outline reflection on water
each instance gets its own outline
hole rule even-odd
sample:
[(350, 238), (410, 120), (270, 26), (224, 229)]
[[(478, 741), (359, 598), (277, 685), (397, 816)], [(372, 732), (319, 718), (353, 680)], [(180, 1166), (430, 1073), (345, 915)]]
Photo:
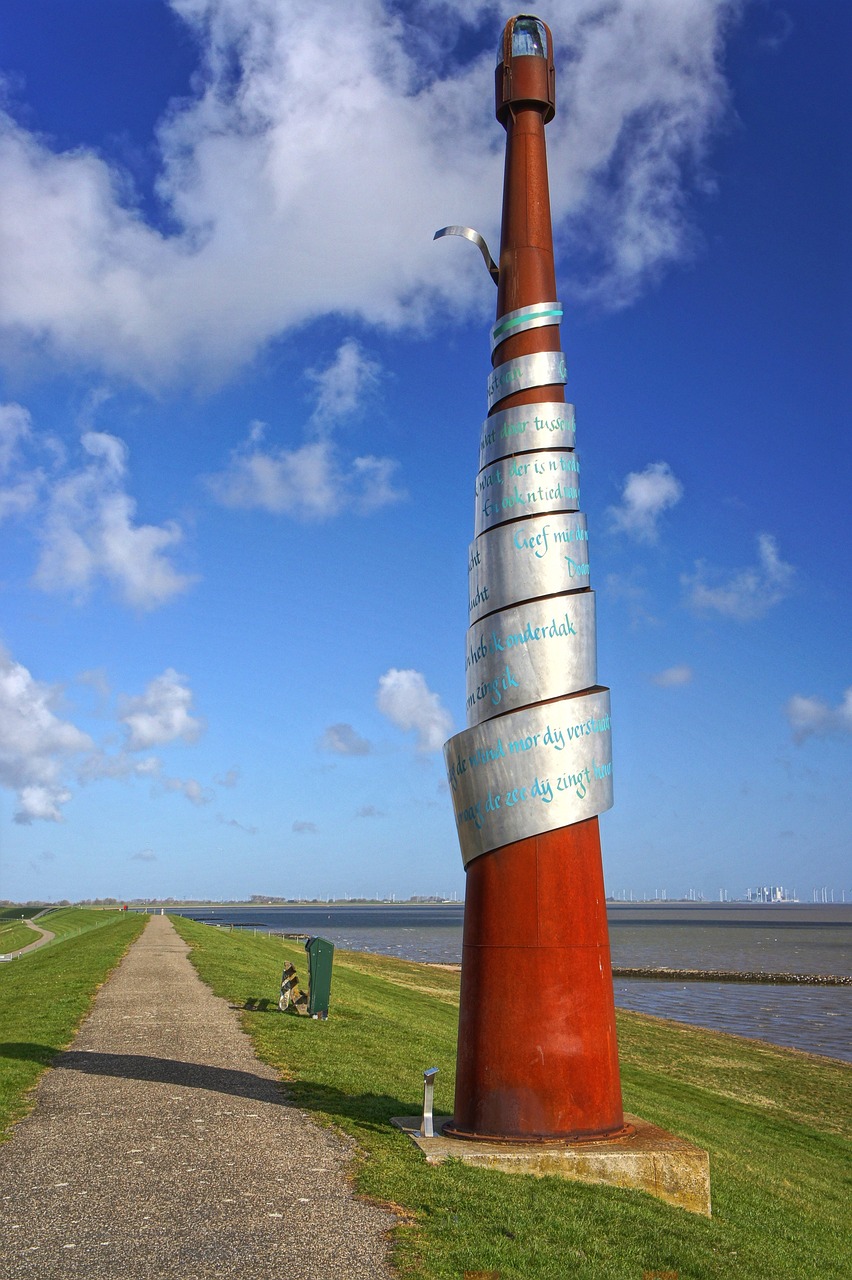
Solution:
[[(619, 1007), (737, 1034), (852, 1061), (852, 988), (807, 987), (615, 979), (615, 1000)], [(852, 974), (852, 928), (821, 925), (664, 924), (616, 922), (609, 932), (614, 967), (674, 968), (842, 974)], [(219, 908), (182, 911), (196, 919), (248, 928), (323, 935), (339, 948), (373, 952), (421, 962), (460, 963), (462, 947), (462, 906), (449, 904), (444, 907), (319, 907), (252, 910)]]
[(852, 995), (849, 988), (793, 987), (700, 982), (685, 983), (616, 979), (614, 983), (616, 1005), (620, 1008), (677, 1020), (703, 1027), (735, 1033), (750, 1038), (852, 1061), (850, 1034), (852, 1027)]

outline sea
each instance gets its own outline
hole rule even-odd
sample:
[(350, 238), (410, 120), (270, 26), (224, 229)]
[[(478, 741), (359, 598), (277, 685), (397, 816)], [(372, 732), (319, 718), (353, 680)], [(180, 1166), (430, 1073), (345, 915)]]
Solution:
[[(728, 905), (715, 908), (705, 904), (617, 904), (608, 911), (613, 968), (668, 968), (745, 973), (852, 974), (852, 907), (812, 907), (808, 904)], [(615, 977), (615, 1003), (619, 1007), (735, 1034), (852, 1062), (852, 986), (777, 985), (749, 982), (682, 981)], [(380, 953), (425, 963), (458, 964), (462, 953), (463, 904), (360, 904), (167, 907), (168, 912), (222, 927), (329, 938), (337, 948)]]

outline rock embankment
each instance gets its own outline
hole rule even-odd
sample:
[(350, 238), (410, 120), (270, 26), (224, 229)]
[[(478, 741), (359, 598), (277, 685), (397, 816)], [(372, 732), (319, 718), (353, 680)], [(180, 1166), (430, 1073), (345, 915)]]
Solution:
[(612, 977), (651, 980), (721, 982), (748, 984), (808, 985), (827, 986), (852, 986), (852, 975), (805, 974), (778, 972), (754, 972), (682, 969), (659, 967), (654, 968), (614, 967)]

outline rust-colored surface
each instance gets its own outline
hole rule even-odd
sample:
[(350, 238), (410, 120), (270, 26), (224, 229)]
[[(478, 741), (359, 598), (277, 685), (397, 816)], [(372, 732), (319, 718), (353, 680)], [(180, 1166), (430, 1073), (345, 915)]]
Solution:
[(463, 1135), (521, 1140), (601, 1136), (620, 1132), (624, 1126), (615, 1030), (613, 993), (597, 818), (510, 845), (472, 861), (467, 876), (455, 1106), (451, 1131)]
[[(519, 1141), (605, 1137), (624, 1130), (598, 823), (597, 817), (487, 853), (468, 864), (467, 875), (455, 1108), (449, 1131), (461, 1137)], [(501, 108), (501, 74), (497, 71), (497, 109), (507, 133), (497, 318), (520, 307), (557, 300), (545, 140), (546, 101), (514, 104), (510, 110)], [(493, 365), (536, 351), (560, 350), (560, 330), (555, 326), (529, 330), (508, 338), (494, 352)], [(544, 400), (564, 402), (564, 388), (560, 386), (530, 389), (502, 400), (494, 411)]]

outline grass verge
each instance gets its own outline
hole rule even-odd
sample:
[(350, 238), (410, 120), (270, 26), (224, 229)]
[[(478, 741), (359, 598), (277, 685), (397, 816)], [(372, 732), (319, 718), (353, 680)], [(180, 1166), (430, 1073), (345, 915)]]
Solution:
[(0, 924), (0, 954), (8, 954), (19, 951), (41, 937), (21, 921)]
[(29, 1111), (29, 1092), (57, 1052), (68, 1045), (100, 986), (146, 923), (146, 916), (120, 916), (116, 913), (101, 926), (67, 938), (61, 946), (50, 944), (0, 968), (0, 1137), (5, 1136), (9, 1125)]
[(416, 1149), (388, 1124), (391, 1117), (420, 1111), (423, 1067), (439, 1066), (436, 1111), (451, 1112), (459, 977), (454, 973), (378, 956), (340, 952), (335, 957), (331, 1015), (327, 1024), (276, 1012), (275, 1004), (282, 966), (289, 959), (303, 975), (306, 960), (301, 947), (172, 918), (180, 934), (191, 944), (194, 966), (216, 993), (247, 1009), (241, 1016), (260, 1056), (281, 1070), (295, 1105), (354, 1136), (360, 1150), (354, 1175), (359, 1192), (397, 1207), (403, 1219), (394, 1236), (394, 1261), (402, 1276), (416, 1280), (456, 1280), (467, 1272), (494, 1272), (503, 1280), (641, 1280), (646, 1273), (675, 1272), (680, 1280), (789, 1280), (845, 1278), (852, 1273), (852, 1248), (844, 1232), (844, 1126), (848, 1119), (849, 1068), (843, 1064), (635, 1014), (619, 1016), (625, 1108), (700, 1144), (710, 1151), (714, 1215), (708, 1222), (643, 1194), (467, 1168), (458, 1161), (430, 1169)]

